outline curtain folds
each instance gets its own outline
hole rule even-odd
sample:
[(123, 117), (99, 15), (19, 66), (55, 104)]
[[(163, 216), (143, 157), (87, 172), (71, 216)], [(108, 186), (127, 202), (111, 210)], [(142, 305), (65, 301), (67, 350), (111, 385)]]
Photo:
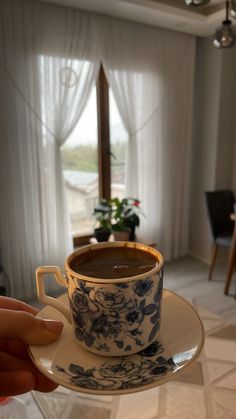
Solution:
[[(35, 298), (34, 271), (37, 266), (43, 264), (61, 265), (72, 248), (64, 190), (60, 157), (60, 148), (76, 126), (88, 99), (102, 62), (124, 124), (129, 134), (129, 149), (127, 161), (127, 183), (129, 195), (140, 198), (146, 218), (141, 220), (140, 236), (145, 240), (156, 242), (166, 259), (183, 255), (188, 249), (189, 165), (191, 150), (191, 129), (195, 42), (193, 37), (117, 19), (29, 0), (0, 0), (0, 153), (1, 157), (0, 174), (1, 205), (0, 212), (0, 247), (2, 251), (3, 264), (11, 280), (13, 296), (26, 299)], [(52, 281), (50, 291), (57, 290)]]
[[(5, 157), (1, 165), (0, 181), (3, 192), (2, 196), (4, 203), (1, 207), (1, 221), (0, 246), (2, 250), (4, 266), (10, 277), (12, 294), (20, 298), (28, 299), (35, 298), (35, 268), (42, 264), (63, 266), (65, 258), (72, 250), (72, 241), (66, 204), (60, 152), (60, 146), (65, 142), (80, 118), (98, 74), (100, 63), (100, 43), (91, 42), (94, 35), (89, 16), (81, 16), (66, 8), (45, 7), (40, 3), (11, 1), (1, 1), (1, 81), (1, 126), (7, 129), (6, 135), (1, 135), (0, 155)], [(46, 288), (51, 292), (58, 290), (58, 286), (53, 279)], [(9, 96), (9, 106), (6, 100)]]
[(109, 40), (104, 57), (105, 70), (115, 97), (119, 111), (129, 135), (129, 147), (127, 167), (127, 183), (128, 195), (136, 196), (141, 200), (146, 218), (141, 220), (140, 237), (149, 242), (155, 242), (167, 260), (176, 257), (186, 254), (188, 250), (188, 226), (190, 166), (191, 157), (193, 84), (195, 53), (195, 42), (193, 37), (146, 27), (142, 32), (140, 26), (123, 21), (115, 20), (109, 30)]

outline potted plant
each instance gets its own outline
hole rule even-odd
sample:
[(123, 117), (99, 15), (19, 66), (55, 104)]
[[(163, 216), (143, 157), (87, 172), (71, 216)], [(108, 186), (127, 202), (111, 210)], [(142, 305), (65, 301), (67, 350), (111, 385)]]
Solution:
[(97, 240), (98, 242), (107, 241), (108, 241), (109, 238), (111, 233), (111, 207), (109, 203), (104, 199), (103, 199), (98, 206), (95, 207), (93, 215), (95, 218), (98, 226), (94, 229), (94, 236)]
[(111, 202), (112, 224), (112, 228), (115, 240), (126, 240), (135, 241), (136, 237), (135, 233), (136, 227), (138, 227), (140, 223), (140, 216), (142, 213), (140, 207), (140, 200), (133, 198), (128, 198), (120, 199), (116, 197), (116, 198), (111, 199), (110, 204)]

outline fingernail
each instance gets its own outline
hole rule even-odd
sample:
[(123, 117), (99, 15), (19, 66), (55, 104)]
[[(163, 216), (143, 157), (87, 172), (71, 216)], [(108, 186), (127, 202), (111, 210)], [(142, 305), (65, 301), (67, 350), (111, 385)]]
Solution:
[(61, 322), (56, 321), (48, 319), (43, 319), (44, 324), (47, 329), (51, 332), (55, 332), (56, 333), (61, 332), (61, 331), (63, 327), (63, 323)]

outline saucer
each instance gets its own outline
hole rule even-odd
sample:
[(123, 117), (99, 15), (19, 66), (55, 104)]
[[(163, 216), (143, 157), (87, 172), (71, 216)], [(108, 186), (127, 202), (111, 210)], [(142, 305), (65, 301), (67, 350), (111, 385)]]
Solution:
[[(160, 331), (155, 342), (145, 349), (133, 355), (118, 357), (100, 356), (86, 350), (75, 339), (72, 332), (72, 327), (58, 311), (48, 305), (39, 312), (39, 317), (62, 321), (64, 326), (61, 336), (57, 341), (45, 346), (39, 346), (33, 345), (29, 346), (29, 353), (33, 362), (42, 373), (57, 384), (79, 392), (103, 395), (121, 395), (146, 390), (174, 379), (176, 375), (186, 369), (198, 356), (203, 346), (204, 340), (204, 329), (199, 316), (193, 307), (184, 299), (171, 291), (164, 289), (163, 294)], [(58, 298), (68, 305), (67, 294)]]

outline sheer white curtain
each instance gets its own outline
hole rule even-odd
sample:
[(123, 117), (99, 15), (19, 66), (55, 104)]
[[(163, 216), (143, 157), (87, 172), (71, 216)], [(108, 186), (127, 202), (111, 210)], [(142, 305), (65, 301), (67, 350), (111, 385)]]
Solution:
[(1, 205), (0, 210), (0, 243), (4, 266), (11, 280), (13, 295), (19, 298), (35, 298), (35, 287), (34, 272), (37, 265), (44, 264), (61, 264), (71, 249), (71, 241), (65, 204), (60, 156), (60, 147), (71, 133), (80, 117), (98, 73), (99, 66), (102, 59), (124, 123), (130, 135), (128, 163), (128, 193), (141, 199), (146, 218), (141, 221), (141, 236), (146, 240), (155, 241), (167, 259), (183, 254), (187, 251), (188, 235), (189, 169), (191, 141), (191, 119), (194, 58), (194, 38), (188, 36), (121, 20), (29, 0), (0, 0), (0, 153), (1, 157), (0, 172)]
[[(1, 208), (0, 213), (0, 245), (2, 252), (4, 266), (10, 278), (13, 296), (20, 298), (35, 298), (35, 268), (41, 264), (63, 264), (65, 258), (72, 249), (72, 242), (65, 203), (60, 154), (60, 147), (73, 130), (81, 115), (98, 73), (101, 41), (97, 46), (95, 33), (100, 33), (90, 21), (89, 15), (81, 17), (72, 10), (28, 1), (1, 0), (0, 5), (1, 30), (0, 49), (1, 79), (0, 117), (1, 123), (0, 146), (1, 163), (0, 171)], [(50, 290), (57, 289), (51, 282)]]
[(141, 220), (140, 234), (143, 239), (156, 242), (158, 247), (163, 253), (167, 259), (185, 254), (188, 250), (188, 231), (191, 143), (192, 134), (191, 130), (195, 47), (195, 41), (193, 37), (119, 20), (114, 20), (109, 28), (109, 39), (104, 58), (105, 70), (115, 97), (119, 111), (129, 135), (129, 150), (127, 166), (128, 170), (127, 178), (128, 194), (140, 198), (146, 218)]

